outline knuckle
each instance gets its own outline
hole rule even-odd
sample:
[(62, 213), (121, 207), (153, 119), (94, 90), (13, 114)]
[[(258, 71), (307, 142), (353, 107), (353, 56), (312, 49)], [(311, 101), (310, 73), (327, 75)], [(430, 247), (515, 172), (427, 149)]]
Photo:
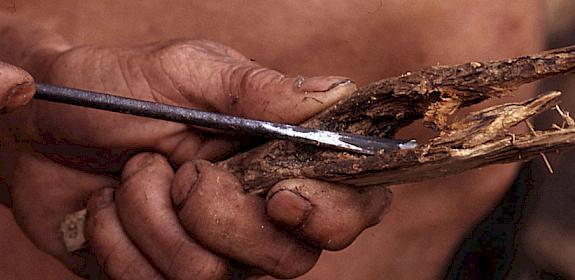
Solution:
[(259, 65), (251, 63), (245, 63), (247, 64), (237, 67), (239, 71), (235, 71), (235, 78), (238, 82), (236, 87), (243, 92), (254, 91), (260, 90), (266, 87), (271, 82), (265, 77), (271, 76), (275, 76), (276, 71), (266, 68), (260, 67)]
[(229, 96), (228, 101), (229, 102), (228, 106), (233, 107), (239, 103), (239, 99), (246, 90), (250, 81), (250, 74), (253, 70), (253, 66), (247, 65), (231, 64), (222, 70), (220, 78), (223, 86), (223, 92), (228, 92)]
[(260, 91), (269, 86), (269, 84), (273, 82), (273, 78), (280, 76), (276, 71), (262, 67), (254, 63), (248, 62), (243, 62), (241, 63), (236, 63), (228, 66), (222, 73), (222, 80), (227, 87), (224, 89), (232, 95), (230, 99), (230, 105), (232, 106), (239, 103), (239, 98), (244, 95), (247, 94)]

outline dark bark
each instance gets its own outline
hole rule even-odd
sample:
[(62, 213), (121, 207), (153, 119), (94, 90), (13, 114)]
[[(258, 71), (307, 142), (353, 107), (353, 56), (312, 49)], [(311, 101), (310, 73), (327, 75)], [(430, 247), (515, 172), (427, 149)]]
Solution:
[(416, 181), (449, 175), (488, 164), (525, 160), (542, 152), (572, 146), (575, 139), (575, 130), (570, 128), (533, 134), (515, 135), (506, 134), (508, 128), (552, 106), (559, 94), (554, 92), (520, 104), (497, 106), (476, 113), (455, 123), (448, 123), (448, 117), (461, 108), (510, 93), (519, 86), (553, 75), (570, 72), (575, 69), (575, 46), (549, 51), (540, 54), (484, 63), (474, 62), (453, 66), (437, 66), (373, 83), (356, 91), (353, 95), (304, 123), (303, 126), (381, 137), (391, 137), (400, 129), (419, 119), (423, 119), (425, 124), (440, 131), (440, 136), (426, 143), (422, 143), (414, 150), (381, 151), (377, 156), (367, 156), (327, 150), (283, 141), (272, 141), (253, 150), (236, 156), (218, 164), (233, 172), (244, 185), (248, 192), (263, 192), (280, 180), (293, 177), (312, 178), (343, 183), (354, 186), (389, 185)]
[[(519, 135), (509, 134), (508, 129), (534, 115), (551, 108), (557, 103), (560, 92), (550, 92), (521, 103), (496, 106), (473, 113), (455, 123), (447, 123), (448, 117), (460, 108), (509, 93), (519, 86), (545, 77), (575, 71), (575, 45), (567, 48), (555, 50), (536, 55), (485, 63), (474, 62), (449, 67), (439, 66), (373, 83), (356, 91), (353, 95), (304, 123), (303, 126), (381, 137), (391, 137), (400, 129), (419, 119), (423, 119), (427, 125), (439, 130), (439, 136), (413, 149), (382, 151), (376, 156), (359, 155), (296, 144), (286, 141), (272, 141), (250, 151), (235, 156), (218, 164), (234, 173), (244, 185), (248, 193), (263, 193), (279, 180), (290, 178), (311, 178), (341, 183), (358, 187), (374, 185), (390, 185), (417, 181), (450, 175), (489, 164), (526, 160), (543, 152), (575, 146), (575, 122), (567, 115), (562, 115), (568, 127)], [(86, 212), (81, 210), (66, 217), (61, 226), (63, 240), (70, 252), (84, 246), (83, 225)]]

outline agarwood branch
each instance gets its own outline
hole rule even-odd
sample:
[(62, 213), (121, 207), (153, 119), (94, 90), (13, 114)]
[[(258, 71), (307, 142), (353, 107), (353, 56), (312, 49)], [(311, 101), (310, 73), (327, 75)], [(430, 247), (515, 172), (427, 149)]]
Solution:
[[(399, 129), (423, 118), (426, 124), (443, 132), (441, 137), (430, 142), (435, 149), (447, 148), (447, 140), (449, 133), (458, 133), (456, 128), (447, 122), (448, 117), (462, 107), (478, 103), (487, 99), (510, 93), (520, 85), (550, 76), (573, 71), (575, 67), (575, 45), (534, 55), (483, 63), (474, 62), (453, 66), (437, 66), (373, 83), (356, 91), (353, 95), (304, 123), (305, 126), (382, 137), (392, 137)], [(407, 182), (417, 179), (409, 176), (403, 179), (387, 180), (388, 175), (394, 177), (407, 175), (397, 171), (419, 165), (422, 158), (420, 150), (390, 152), (370, 157), (309, 147), (282, 141), (272, 141), (253, 150), (236, 156), (218, 164), (233, 172), (244, 185), (248, 192), (265, 192), (270, 186), (283, 179), (296, 177), (313, 178), (344, 183), (359, 186)], [(526, 159), (531, 155), (527, 146), (517, 150), (509, 141), (506, 147), (497, 149), (508, 157), (501, 157), (493, 154), (496, 150), (491, 150), (489, 160), (483, 160), (477, 155), (477, 163), (461, 165), (460, 160), (428, 156), (425, 162), (430, 170), (441, 162), (441, 168), (446, 172), (434, 172), (425, 178), (446, 176), (482, 165)], [(569, 146), (554, 142), (555, 137), (567, 141), (566, 136), (555, 133), (548, 140), (561, 147)], [(475, 136), (487, 139), (498, 135), (488, 133)], [(493, 107), (490, 114), (498, 114)], [(539, 143), (536, 138), (529, 143)], [(471, 131), (473, 127), (467, 127), (465, 131)]]

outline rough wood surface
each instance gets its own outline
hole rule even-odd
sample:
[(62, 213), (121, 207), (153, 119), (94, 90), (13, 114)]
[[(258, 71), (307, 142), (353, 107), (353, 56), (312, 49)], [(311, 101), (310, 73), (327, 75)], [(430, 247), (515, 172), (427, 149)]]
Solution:
[(355, 186), (388, 185), (410, 182), (449, 175), (488, 164), (525, 160), (542, 152), (572, 146), (575, 135), (571, 129), (541, 132), (536, 135), (506, 135), (508, 128), (550, 107), (559, 94), (554, 93), (520, 104), (493, 107), (474, 114), (469, 118), (450, 124), (447, 118), (461, 108), (510, 93), (519, 86), (553, 75), (575, 71), (575, 45), (534, 55), (484, 63), (474, 62), (453, 66), (437, 66), (373, 83), (356, 91), (353, 95), (304, 123), (303, 126), (381, 137), (391, 137), (400, 129), (419, 119), (423, 119), (426, 125), (437, 129), (441, 132), (439, 137), (412, 150), (384, 151), (374, 157), (324, 150), (318, 148), (294, 144), (286, 141), (272, 141), (251, 151), (236, 156), (218, 164), (233, 172), (242, 182), (248, 192), (256, 193), (263, 192), (281, 179), (297, 177), (313, 178), (343, 183)]
[[(560, 92), (551, 92), (523, 102), (496, 106), (473, 113), (460, 120), (450, 123), (447, 118), (460, 108), (509, 93), (519, 86), (548, 76), (575, 71), (575, 46), (534, 55), (484, 63), (473, 62), (454, 66), (438, 66), (373, 83), (356, 91), (353, 95), (304, 123), (303, 126), (381, 137), (391, 137), (401, 128), (419, 119), (424, 119), (426, 124), (439, 130), (439, 136), (413, 149), (381, 152), (373, 157), (334, 151), (282, 141), (272, 141), (252, 150), (235, 156), (218, 164), (234, 173), (244, 185), (248, 193), (263, 193), (277, 182), (287, 178), (312, 178), (347, 184), (352, 186), (389, 185), (417, 181), (450, 175), (489, 164), (526, 160), (543, 152), (575, 146), (575, 121), (559, 110), (567, 126), (528, 134), (516, 135), (509, 133), (508, 129), (534, 115), (551, 108), (557, 103)], [(82, 232), (86, 211), (82, 210), (66, 217), (62, 224), (63, 241), (71, 251), (82, 247), (85, 242)]]

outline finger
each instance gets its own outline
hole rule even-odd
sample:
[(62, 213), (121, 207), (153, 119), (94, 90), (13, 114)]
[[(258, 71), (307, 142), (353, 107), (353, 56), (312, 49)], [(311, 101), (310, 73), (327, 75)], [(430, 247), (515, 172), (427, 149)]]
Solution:
[(11, 108), (23, 105), (29, 102), (32, 98), (35, 91), (34, 80), (27, 72), (17, 67), (0, 62), (0, 108), (4, 107)]
[(163, 139), (157, 143), (155, 147), (158, 151), (162, 151), (169, 156), (168, 158), (170, 162), (177, 165), (181, 165), (185, 162), (197, 159), (202, 159), (210, 161), (216, 161), (224, 158), (238, 149), (240, 145), (238, 138), (215, 136), (207, 136), (196, 130), (191, 129), (179, 135)]
[(88, 213), (85, 228), (85, 232), (93, 253), (108, 276), (114, 279), (120, 280), (127, 279), (162, 279), (162, 277), (138, 250), (126, 235), (119, 220), (113, 200), (113, 189), (109, 188), (105, 188), (95, 193), (89, 200), (87, 206)]
[(365, 229), (378, 223), (391, 202), (391, 194), (387, 188), (381, 187), (372, 187), (359, 190), (347, 186), (332, 184), (315, 180), (291, 179), (279, 182), (269, 191), (266, 206), (266, 213), (270, 218), (278, 223), (296, 231), (300, 235), (319, 247), (328, 250), (338, 250), (347, 247)]
[(169, 279), (219, 279), (225, 277), (228, 272), (228, 265), (224, 259), (209, 252), (189, 238), (187, 234), (181, 226), (173, 209), (170, 196), (170, 188), (173, 177), (173, 172), (166, 159), (157, 154), (144, 153), (136, 156), (129, 160), (122, 175), (122, 184), (116, 195), (116, 203), (120, 219), (129, 237), (157, 268)]
[(320, 252), (316, 249), (302, 243), (288, 235), (269, 222), (264, 213), (264, 201), (259, 197), (245, 194), (239, 182), (229, 173), (205, 161), (198, 161), (194, 163), (187, 163), (178, 170), (173, 186), (172, 195), (174, 202), (180, 208), (179, 217), (186, 230), (199, 242), (207, 248), (224, 256), (231, 258), (249, 266), (256, 267), (275, 277), (295, 277), (308, 271), (316, 262)]
[(204, 104), (205, 109), (214, 109), (220, 112), (250, 118), (289, 123), (299, 123), (332, 105), (342, 98), (351, 94), (356, 88), (355, 84), (346, 78), (332, 76), (307, 78), (299, 76), (293, 77), (288, 77), (277, 71), (265, 68), (247, 59), (226, 46), (207, 41), (180, 41), (158, 49), (156, 56), (161, 67), (178, 87), (178, 91), (185, 95), (188, 100), (196, 104)]

